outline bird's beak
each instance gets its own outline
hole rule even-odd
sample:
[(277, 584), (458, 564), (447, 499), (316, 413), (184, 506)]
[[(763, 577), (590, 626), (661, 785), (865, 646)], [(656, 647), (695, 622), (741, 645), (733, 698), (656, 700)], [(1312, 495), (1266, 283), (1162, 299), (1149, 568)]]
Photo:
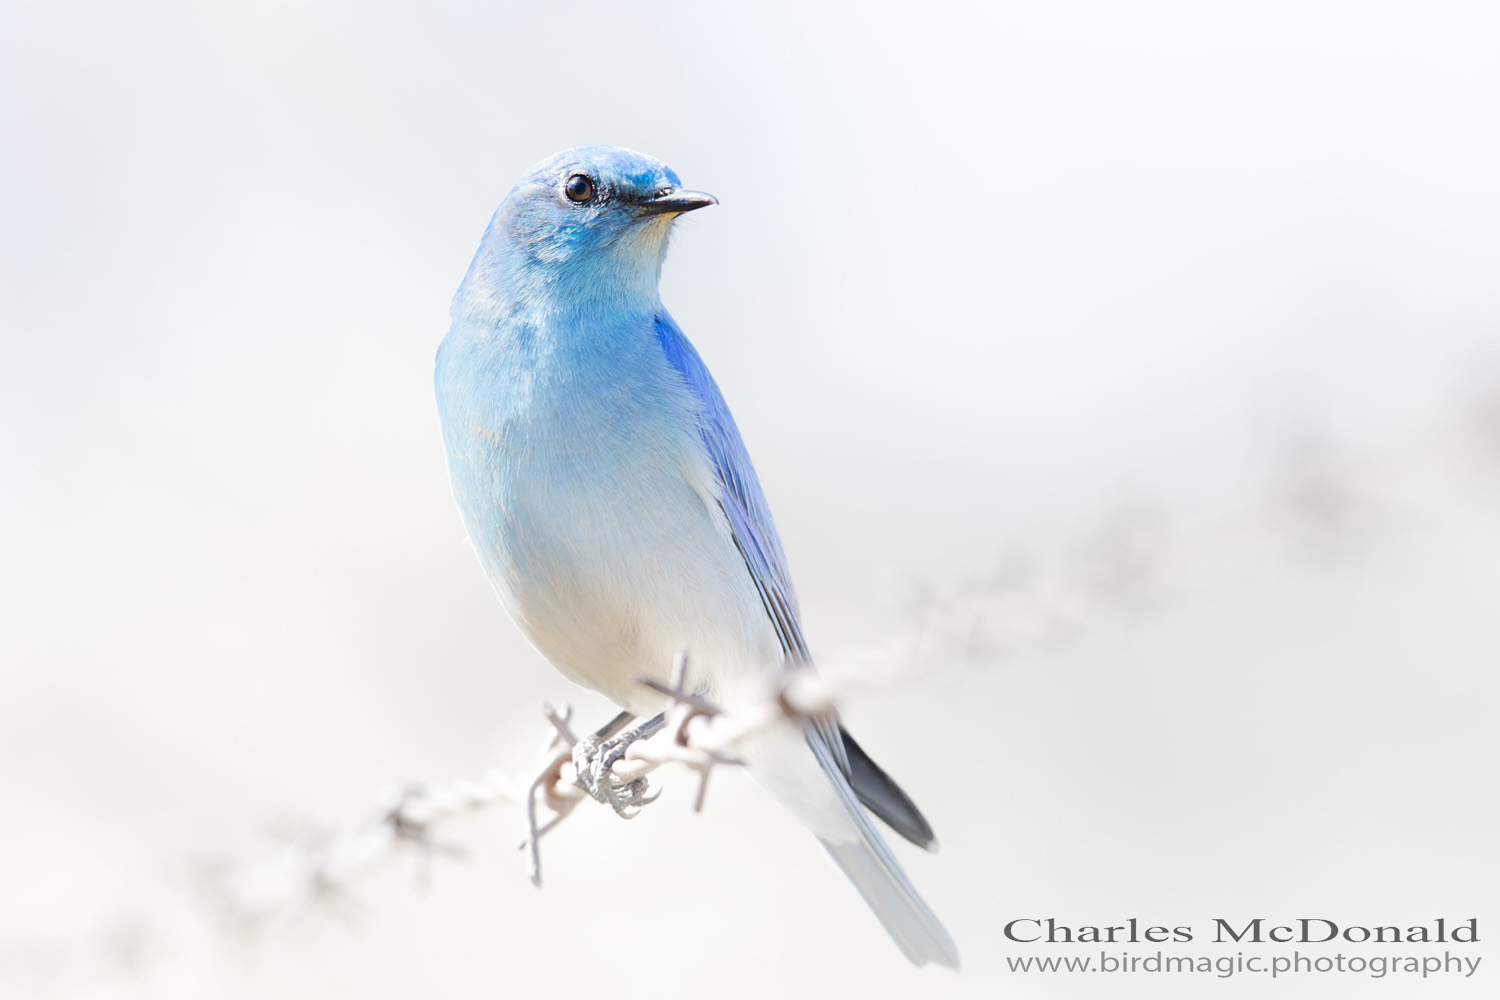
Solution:
[(716, 198), (709, 194), (697, 191), (675, 189), (636, 203), (637, 210), (644, 215), (680, 214), (718, 203)]

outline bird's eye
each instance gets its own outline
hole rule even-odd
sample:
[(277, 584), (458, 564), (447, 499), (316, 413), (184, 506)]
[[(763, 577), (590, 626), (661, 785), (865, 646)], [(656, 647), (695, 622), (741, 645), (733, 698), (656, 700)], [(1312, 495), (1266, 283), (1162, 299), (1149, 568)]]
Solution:
[(568, 199), (576, 203), (586, 202), (594, 196), (595, 192), (594, 182), (588, 175), (579, 173), (569, 177), (564, 186), (564, 190)]

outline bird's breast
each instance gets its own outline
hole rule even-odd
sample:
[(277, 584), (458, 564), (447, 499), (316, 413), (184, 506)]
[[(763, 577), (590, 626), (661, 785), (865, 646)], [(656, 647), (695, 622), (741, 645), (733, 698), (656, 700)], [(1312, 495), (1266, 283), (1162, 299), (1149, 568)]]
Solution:
[(593, 353), (542, 345), (469, 344), (451, 335), (439, 363), (438, 391), (455, 494), (473, 546), (505, 606), (535, 645), (564, 673), (636, 711), (650, 711), (656, 699), (634, 681), (641, 674), (665, 678), (678, 649), (688, 649), (700, 678), (756, 671), (778, 656), (778, 646), (719, 506), (717, 480), (698, 436), (699, 404), (649, 337), (622, 335)]

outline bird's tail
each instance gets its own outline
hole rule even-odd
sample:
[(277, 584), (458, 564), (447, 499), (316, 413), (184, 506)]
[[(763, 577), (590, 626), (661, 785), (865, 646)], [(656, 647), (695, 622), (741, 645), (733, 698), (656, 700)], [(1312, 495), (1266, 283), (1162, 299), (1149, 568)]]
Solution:
[(932, 962), (957, 970), (959, 963), (958, 950), (946, 929), (918, 894), (861, 804), (833, 750), (819, 728), (810, 722), (787, 719), (781, 725), (747, 736), (736, 748), (755, 780), (814, 833), (836, 863), (849, 878), (902, 952), (916, 965)]
[(831, 836), (819, 831), (819, 839), (829, 854), (854, 885), (896, 944), (913, 963), (920, 966), (930, 961), (955, 970), (959, 968), (959, 955), (953, 939), (913, 886), (891, 851), (859, 803), (820, 735), (812, 731), (808, 741), (823, 769), (837, 790), (852, 825), (845, 835)]
[(922, 965), (929, 961), (957, 970), (960, 964), (956, 946), (945, 928), (919, 895), (876, 832), (874, 841), (837, 842), (822, 839), (823, 846), (855, 886), (902, 952), (915, 964)]

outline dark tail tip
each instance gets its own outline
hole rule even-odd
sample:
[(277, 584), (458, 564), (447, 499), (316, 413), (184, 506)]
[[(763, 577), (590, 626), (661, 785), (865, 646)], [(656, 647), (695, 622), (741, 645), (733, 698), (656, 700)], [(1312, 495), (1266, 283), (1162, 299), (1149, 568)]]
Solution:
[(909, 841), (929, 851), (936, 851), (937, 842), (932, 829), (917, 807), (901, 788), (870, 758), (841, 725), (840, 732), (850, 768), (849, 779), (852, 788), (859, 801), (892, 829)]

